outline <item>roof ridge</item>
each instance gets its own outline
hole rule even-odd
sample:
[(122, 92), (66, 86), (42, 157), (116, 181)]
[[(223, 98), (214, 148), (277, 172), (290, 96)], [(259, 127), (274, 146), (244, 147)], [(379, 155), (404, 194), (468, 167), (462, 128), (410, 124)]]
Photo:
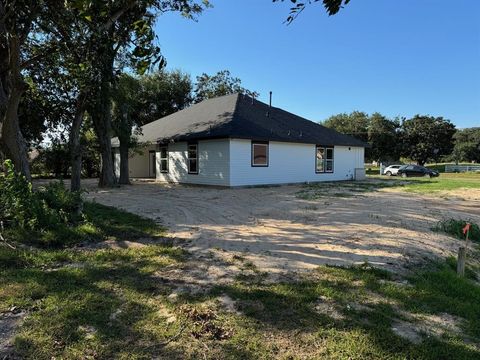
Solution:
[(235, 117), (236, 113), (237, 114), (239, 106), (240, 98), (244, 95), (238, 92), (237, 93), (233, 93), (237, 96), (233, 110), (231, 118), (231, 121), (234, 121)]

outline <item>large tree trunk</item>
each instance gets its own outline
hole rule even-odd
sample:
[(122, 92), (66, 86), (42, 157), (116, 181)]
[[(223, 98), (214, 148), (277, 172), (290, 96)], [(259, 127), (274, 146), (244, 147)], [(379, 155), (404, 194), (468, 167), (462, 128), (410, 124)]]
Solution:
[(101, 170), (99, 182), (99, 187), (112, 187), (115, 185), (116, 181), (114, 174), (113, 160), (111, 144), (111, 123), (110, 118), (111, 114), (110, 99), (108, 98), (101, 106), (96, 107), (96, 111), (90, 113), (93, 121), (94, 127), (98, 140), (101, 156)]
[(71, 191), (76, 191), (80, 190), (81, 186), (82, 153), (80, 138), (80, 132), (83, 119), (85, 111), (84, 106), (84, 97), (81, 93), (77, 100), (76, 110), (70, 134), (69, 144), (70, 142), (71, 166)]
[(126, 141), (119, 138), (120, 142), (119, 151), (120, 149), (120, 171), (119, 184), (130, 184), (129, 177), (129, 140)]
[[(20, 71), (20, 40), (15, 36), (11, 36), (8, 40), (8, 57), (8, 67), (0, 78), (0, 142), (7, 157), (13, 161), (16, 171), (20, 172), (30, 181), (31, 177), (25, 140), (21, 132), (18, 117), (18, 108), (21, 97), (26, 88), (26, 85), (23, 80)], [(2, 56), (6, 54), (2, 51)]]
[[(99, 182), (99, 187), (113, 187), (116, 183), (116, 179), (114, 173), (113, 160), (111, 144), (112, 129), (111, 118), (111, 95), (112, 83), (114, 79), (114, 65), (115, 53), (112, 43), (103, 44), (103, 49), (99, 53), (98, 63), (97, 67), (99, 82), (96, 86), (95, 91), (90, 95), (94, 95), (89, 112), (93, 122), (95, 132), (97, 136), (101, 155), (101, 170)], [(114, 29), (108, 28), (104, 35), (108, 38), (113, 38)]]
[[(7, 157), (11, 159), (13, 162), (15, 169), (23, 175), (30, 181), (31, 177), (25, 140), (24, 139), (19, 126), (18, 117), (16, 113), (16, 109), (13, 109), (11, 115), (8, 115), (8, 110), (4, 119), (1, 138)], [(12, 108), (16, 106), (18, 110), (18, 105), (12, 104)]]

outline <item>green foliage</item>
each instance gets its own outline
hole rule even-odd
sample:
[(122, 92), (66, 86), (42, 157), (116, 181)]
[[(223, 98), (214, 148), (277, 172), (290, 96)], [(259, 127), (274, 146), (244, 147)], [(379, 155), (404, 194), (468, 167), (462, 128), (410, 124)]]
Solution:
[(17, 242), (21, 242), (43, 247), (63, 247), (87, 241), (94, 242), (102, 241), (106, 238), (113, 240), (133, 240), (141, 238), (155, 238), (164, 236), (164, 229), (151, 220), (110, 207), (88, 202), (83, 203), (83, 211), (80, 215), (79, 210), (81, 203), (80, 193), (67, 191), (62, 182), (54, 182), (36, 191), (32, 190), (31, 185), (21, 176), (12, 171), (11, 163), (7, 161), (6, 165), (8, 170), (6, 176), (0, 179), (0, 220), (4, 221), (6, 226), (5, 232), (8, 239)]
[(143, 125), (147, 123), (169, 115), (185, 108), (191, 104), (192, 100), (192, 95), (193, 85), (190, 75), (179, 70), (165, 71), (167, 70), (160, 70), (140, 77), (141, 91), (138, 95), (141, 105), (138, 115), (138, 120), (139, 125)]
[(453, 219), (448, 219), (440, 221), (437, 224), (433, 229), (434, 231), (443, 232), (447, 234), (451, 235), (459, 239), (465, 239), (465, 235), (463, 234), (463, 230), (466, 224), (470, 222), (471, 226), (469, 233), (469, 239), (473, 241), (480, 242), (480, 227), (475, 223), (469, 220), (468, 221), (464, 220), (455, 219), (451, 218)]
[[(314, 3), (322, 1), (322, 3), (328, 15), (331, 16), (337, 14), (343, 6), (348, 4), (351, 0), (316, 0), (305, 2), (299, 2), (296, 0), (290, 0), (292, 7), (290, 8), (290, 12), (285, 22), (288, 24), (292, 23), (299, 15), (302, 11), (303, 12), (308, 4)], [(273, 2), (282, 2), (286, 0), (273, 0)]]
[(452, 160), (457, 161), (476, 162), (480, 163), (480, 127), (475, 128), (459, 129), (453, 137), (455, 143), (454, 148), (452, 154)]
[(44, 168), (44, 172), (48, 174), (53, 174), (54, 178), (67, 177), (69, 173), (70, 163), (70, 156), (69, 149), (67, 144), (55, 141), (48, 147), (44, 149), (40, 150), (40, 154), (36, 162), (41, 162)]
[(398, 136), (398, 132), (400, 124), (398, 119), (391, 120), (387, 118), (379, 113), (374, 113), (371, 115), (358, 111), (354, 111), (350, 114), (342, 113), (330, 117), (322, 123), (325, 126), (336, 130), (341, 133), (352, 136), (365, 142), (371, 145), (371, 148), (367, 148), (365, 155), (367, 160), (381, 161), (396, 160), (399, 158)]
[(367, 157), (373, 160), (397, 160), (399, 156), (398, 135), (400, 124), (398, 119), (391, 120), (377, 112), (372, 114), (369, 119), (369, 122), (367, 130), (368, 138), (367, 142), (372, 146), (366, 149), (366, 153)]
[(425, 164), (428, 160), (438, 161), (441, 156), (449, 154), (453, 149), (453, 136), (455, 132), (455, 126), (448, 120), (438, 117), (434, 117), (417, 115), (412, 118), (404, 121), (401, 126), (401, 136), (400, 140), (402, 144), (402, 155), (412, 159), (421, 165)]
[(68, 231), (68, 227), (77, 222), (81, 219), (78, 210), (82, 202), (80, 193), (67, 191), (62, 182), (52, 183), (34, 192), (31, 183), (22, 175), (14, 171), (11, 161), (7, 160), (5, 164), (6, 171), (5, 176), (0, 177), (0, 220), (4, 222), (7, 228), (19, 230), (16, 240), (27, 242), (39, 242), (44, 245), (48, 245), (54, 243), (51, 232), (60, 233), (64, 236)]
[(201, 76), (197, 76), (197, 80), (194, 91), (195, 95), (195, 102), (197, 103), (210, 98), (236, 93), (241, 93), (253, 97), (259, 97), (259, 92), (249, 90), (243, 87), (240, 79), (231, 75), (230, 71), (226, 70), (222, 70), (213, 75), (209, 75), (204, 72)]
[(33, 208), (31, 203), (33, 196), (32, 186), (23, 175), (15, 172), (13, 164), (10, 160), (4, 161), (5, 175), (0, 178), (0, 220), (5, 222), (7, 226), (11, 222), (15, 225), (25, 228), (30, 228), (31, 226)]
[(178, 70), (169, 71), (161, 70), (143, 76), (137, 77), (124, 73), (119, 76), (116, 83), (113, 99), (112, 124), (116, 135), (122, 140), (129, 140), (134, 125), (140, 126), (166, 116), (183, 109), (191, 103), (192, 82), (189, 75)]
[(365, 142), (368, 142), (368, 137), (369, 115), (363, 112), (358, 111), (354, 111), (350, 114), (343, 113), (331, 116), (321, 124), (327, 127), (331, 128), (341, 133), (352, 136)]

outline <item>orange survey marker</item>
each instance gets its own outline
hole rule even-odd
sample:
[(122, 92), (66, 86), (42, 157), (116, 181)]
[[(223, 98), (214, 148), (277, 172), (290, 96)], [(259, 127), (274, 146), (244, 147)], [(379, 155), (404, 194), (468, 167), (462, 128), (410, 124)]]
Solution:
[(465, 227), (463, 229), (463, 234), (466, 235), (467, 235), (470, 229), (471, 225), (470, 223), (466, 223)]

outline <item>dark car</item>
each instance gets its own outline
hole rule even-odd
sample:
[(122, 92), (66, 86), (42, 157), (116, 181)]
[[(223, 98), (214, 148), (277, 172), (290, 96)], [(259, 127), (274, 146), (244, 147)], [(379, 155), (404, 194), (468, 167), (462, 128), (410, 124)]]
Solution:
[(438, 177), (439, 173), (438, 172), (419, 165), (405, 165), (400, 168), (399, 169), (397, 174), (398, 176), (407, 177)]

